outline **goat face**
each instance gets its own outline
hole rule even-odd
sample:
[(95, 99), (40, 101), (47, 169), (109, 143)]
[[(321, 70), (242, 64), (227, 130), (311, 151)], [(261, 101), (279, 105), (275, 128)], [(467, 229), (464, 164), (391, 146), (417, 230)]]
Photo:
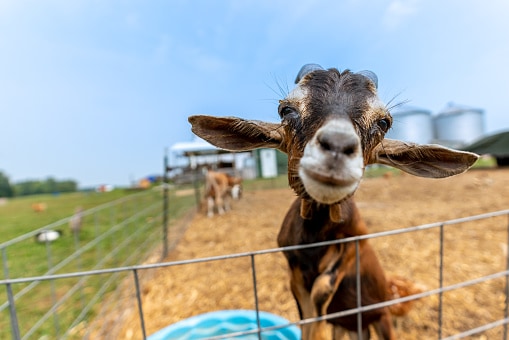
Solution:
[(312, 200), (331, 206), (351, 196), (355, 191), (361, 179), (365, 166), (374, 163), (390, 165), (417, 176), (437, 178), (446, 177), (466, 171), (478, 159), (475, 154), (453, 150), (436, 145), (420, 145), (383, 138), (393, 120), (387, 109), (377, 97), (377, 77), (370, 72), (353, 73), (347, 70), (340, 73), (337, 69), (324, 70), (320, 67), (305, 65), (299, 74), (296, 87), (285, 99), (281, 100), (278, 111), (281, 118), (281, 123), (270, 123), (233, 117), (215, 117), (199, 115), (189, 117), (193, 132), (217, 147), (233, 151), (244, 151), (260, 148), (276, 148), (288, 154), (289, 184), (304, 201)]
[(353, 73), (347, 70), (341, 73), (335, 69), (328, 70), (316, 69), (300, 78), (296, 88), (280, 103), (278, 110), (286, 136), (292, 136), (291, 140), (287, 137), (285, 148), (289, 155), (289, 183), (299, 196), (312, 199), (320, 203), (329, 204), (336, 203), (352, 195), (355, 191), (362, 177), (365, 165), (370, 160), (365, 156), (370, 155), (372, 149), (381, 142), (392, 122), (389, 112), (377, 97), (375, 81), (362, 74)]

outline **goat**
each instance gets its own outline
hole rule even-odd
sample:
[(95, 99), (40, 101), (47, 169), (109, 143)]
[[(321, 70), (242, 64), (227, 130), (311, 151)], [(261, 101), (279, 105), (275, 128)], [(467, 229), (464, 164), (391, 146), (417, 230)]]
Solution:
[(69, 220), (69, 227), (73, 235), (78, 235), (80, 232), (82, 227), (83, 219), (83, 208), (81, 207), (77, 207), (74, 214)]
[(39, 243), (52, 242), (60, 238), (63, 234), (62, 230), (45, 230), (38, 232), (35, 236), (35, 241)]
[(229, 174), (217, 171), (207, 170), (205, 177), (205, 198), (207, 201), (207, 215), (211, 218), (214, 214), (214, 208), (217, 208), (218, 214), (222, 214), (231, 209), (231, 198), (235, 199), (239, 199), (241, 194), (241, 178), (230, 176)]
[[(341, 72), (334, 68), (326, 70), (315, 64), (308, 64), (301, 69), (296, 80), (297, 85), (279, 104), (280, 123), (272, 123), (233, 117), (189, 116), (194, 133), (218, 147), (232, 151), (246, 151), (258, 148), (276, 148), (288, 154), (288, 183), (298, 196), (285, 217), (278, 236), (279, 247), (301, 245), (365, 235), (368, 231), (352, 198), (361, 181), (366, 166), (375, 163), (389, 165), (417, 176), (433, 178), (443, 178), (464, 172), (478, 159), (476, 154), (458, 151), (435, 145), (421, 145), (383, 138), (393, 122), (390, 112), (377, 96), (378, 79), (373, 72), (363, 71), (356, 73), (346, 70)], [(290, 286), (302, 320), (342, 311), (357, 307), (356, 278), (356, 246), (354, 242), (284, 251), (290, 270)], [(360, 325), (355, 315), (328, 318), (302, 324), (302, 339), (320, 339), (324, 337), (326, 321), (332, 324), (334, 338), (338, 339), (348, 332), (351, 338), (369, 338), (369, 325), (373, 326), (380, 339), (395, 339), (389, 308), (378, 308), (363, 312)], [(361, 306), (388, 300), (385, 275), (374, 251), (364, 238), (359, 243), (361, 290)]]
[(46, 203), (33, 203), (32, 206), (32, 210), (37, 213), (44, 212), (47, 208), (47, 207)]

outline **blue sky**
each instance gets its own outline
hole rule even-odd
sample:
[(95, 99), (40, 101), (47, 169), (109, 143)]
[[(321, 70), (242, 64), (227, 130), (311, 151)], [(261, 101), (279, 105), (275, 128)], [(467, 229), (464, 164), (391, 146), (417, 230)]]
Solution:
[(450, 102), (484, 109), (486, 132), (509, 129), (509, 2), (502, 0), (483, 1), (467, 0), (434, 1), (410, 0), (277, 1), (273, 0), (162, 1), (56, 0), (0, 0), (0, 169), (14, 182), (29, 179), (44, 179), (50, 176), (60, 179), (75, 179), (82, 188), (104, 183), (125, 185), (146, 175), (161, 173), (164, 149), (177, 142), (193, 140), (187, 116), (200, 113), (277, 121), (277, 102), (292, 85), (301, 64), (312, 62), (323, 66), (356, 71), (369, 69), (378, 74), (380, 97), (387, 102), (393, 98), (436, 113)]

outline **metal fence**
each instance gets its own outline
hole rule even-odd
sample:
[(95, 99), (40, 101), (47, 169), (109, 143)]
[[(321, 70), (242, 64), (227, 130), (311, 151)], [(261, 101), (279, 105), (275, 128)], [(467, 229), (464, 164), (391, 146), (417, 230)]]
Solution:
[[(155, 244), (160, 245), (162, 212), (162, 195), (160, 190), (152, 190), (128, 196), (83, 212), (84, 225), (81, 232), (75, 234), (64, 242), (46, 242), (42, 245), (34, 243), (34, 237), (41, 231), (66, 229), (71, 216), (1, 244), (0, 249), (3, 274), (2, 284), (5, 288), (5, 295), (0, 295), (0, 338), (26, 339), (47, 336), (54, 338), (64, 338), (71, 337), (77, 326), (97, 311), (100, 300), (108, 292), (114, 289), (120, 273), (105, 280), (94, 279), (87, 272), (104, 268), (119, 267), (140, 263), (154, 248)], [(44, 278), (29, 280), (17, 285), (11, 284), (10, 280), (28, 275)], [(80, 272), (74, 281), (69, 278), (63, 280), (56, 279), (63, 273)], [(13, 258), (24, 258), (23, 265), (8, 266)], [(29, 251), (37, 246), (37, 252)]]
[[(439, 283), (437, 288), (428, 290), (422, 293), (369, 306), (359, 306), (354, 309), (317, 318), (293, 322), (298, 325), (332, 318), (361, 313), (384, 306), (432, 296), (438, 296), (438, 328), (436, 339), (456, 339), (463, 338), (498, 327), (503, 327), (503, 338), (507, 339), (507, 325), (509, 321), (509, 261), (504, 270), (462, 282), (448, 285), (444, 285), (444, 237), (449, 229), (467, 222), (474, 222), (499, 217), (507, 217), (506, 228), (509, 236), (509, 210), (501, 211), (453, 220), (315, 244), (271, 249), (180, 261), (147, 263), (140, 265), (143, 256), (153, 250), (153, 244), (158, 242), (162, 220), (161, 193), (151, 192), (130, 197), (85, 212), (86, 217), (92, 222), (94, 234), (86, 244), (76, 238), (72, 255), (64, 257), (50, 242), (46, 244), (46, 262), (47, 270), (38, 275), (23, 276), (23, 269), (9, 267), (9, 258), (17, 255), (15, 249), (19, 249), (29, 242), (33, 243), (32, 238), (38, 231), (53, 228), (68, 223), (65, 219), (0, 245), (4, 278), (0, 282), (5, 297), (0, 310), (3, 319), (0, 338), (26, 339), (47, 336), (51, 338), (93, 338), (92, 330), (101, 335), (108, 327), (108, 338), (116, 338), (111, 329), (114, 325), (102, 322), (99, 331), (90, 324), (97, 315), (112, 313), (102, 301), (107, 294), (114, 297), (120, 287), (124, 284), (133, 290), (131, 305), (137, 309), (139, 325), (143, 339), (147, 338), (142, 297), (143, 284), (150, 278), (150, 269), (214, 262), (238, 258), (250, 259), (255, 310), (259, 311), (258, 303), (256, 258), (262, 255), (347, 242), (354, 242), (358, 245), (361, 240), (382, 238), (417, 232), (434, 230), (439, 232)], [(504, 317), (460, 333), (444, 337), (442, 333), (442, 313), (443, 295), (448, 292), (466, 287), (477, 285), (497, 279), (505, 279), (504, 300)], [(215, 337), (221, 339), (250, 334), (261, 336), (262, 332), (286, 326), (277, 326)], [(44, 310), (31, 315), (30, 310), (37, 309), (39, 302), (33, 300), (33, 296), (42, 297)], [(114, 243), (117, 238), (123, 240), (113, 247), (108, 247), (107, 242)], [(123, 307), (115, 306), (113, 313), (120, 313)]]

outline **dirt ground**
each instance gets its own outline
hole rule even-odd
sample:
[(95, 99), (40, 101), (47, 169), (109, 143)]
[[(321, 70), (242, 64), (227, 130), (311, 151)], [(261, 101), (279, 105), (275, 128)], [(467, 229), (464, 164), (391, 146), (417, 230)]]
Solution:
[[(380, 232), (509, 209), (509, 169), (476, 170), (448, 179), (424, 179), (402, 174), (364, 180), (356, 195), (356, 201), (371, 232)], [(207, 312), (225, 309), (254, 309), (253, 281), (249, 256), (219, 261), (154, 269), (150, 280), (141, 284), (145, 326), (149, 334), (185, 318)], [(287, 209), (295, 197), (290, 189), (275, 189), (245, 193), (240, 201), (234, 202), (233, 210), (225, 215), (208, 218), (201, 214), (196, 215), (167, 261), (184, 260), (274, 248), (279, 227)], [(505, 270), (507, 263), (504, 247), (507, 242), (508, 216), (502, 216), (444, 227), (443, 281), (446, 286)], [(431, 290), (439, 287), (440, 237), (439, 228), (378, 238), (370, 240), (388, 276), (402, 276)], [(505, 277), (443, 293), (442, 337), (450, 336), (503, 318), (505, 303)], [(292, 321), (298, 321), (298, 313), (289, 289), (286, 261), (281, 253), (274, 253), (255, 257), (257, 285), (260, 309), (282, 316)], [(433, 295), (417, 301), (408, 315), (397, 320), (398, 339), (437, 339), (439, 335), (439, 295)], [(124, 311), (126, 321), (120, 332), (120, 339), (141, 339), (139, 315), (134, 305), (131, 310)], [(470, 337), (469, 339), (503, 339), (503, 329), (499, 327)]]

